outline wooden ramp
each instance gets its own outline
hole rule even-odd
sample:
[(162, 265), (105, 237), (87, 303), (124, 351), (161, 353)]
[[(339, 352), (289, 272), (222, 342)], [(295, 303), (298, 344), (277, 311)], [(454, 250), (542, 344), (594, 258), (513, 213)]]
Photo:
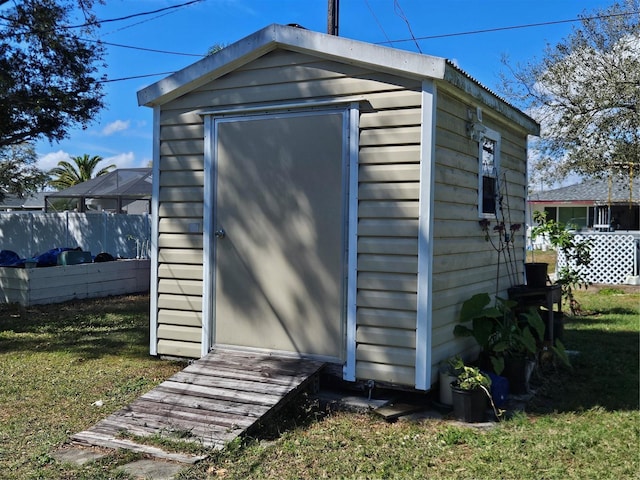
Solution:
[(159, 435), (164, 438), (198, 443), (204, 446), (221, 449), (227, 443), (251, 429), (260, 420), (273, 413), (315, 378), (324, 364), (318, 361), (303, 359), (224, 350), (215, 350), (206, 356), (196, 361), (126, 407), (116, 412), (87, 430), (76, 434), (71, 439), (76, 443), (92, 446), (127, 449), (170, 460), (192, 463), (204, 457), (166, 452), (158, 448), (137, 443), (130, 437)]

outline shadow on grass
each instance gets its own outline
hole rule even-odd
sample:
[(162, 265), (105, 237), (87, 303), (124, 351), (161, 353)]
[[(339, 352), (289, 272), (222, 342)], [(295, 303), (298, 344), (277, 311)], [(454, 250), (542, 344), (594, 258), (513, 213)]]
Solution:
[(595, 407), (601, 407), (607, 410), (638, 410), (640, 406), (640, 371), (638, 359), (640, 358), (640, 332), (634, 331), (608, 329), (609, 325), (616, 323), (610, 319), (596, 319), (587, 317), (574, 319), (566, 325), (563, 343), (570, 354), (573, 370), (560, 369), (543, 375), (539, 391), (530, 407), (532, 412), (547, 413), (554, 411), (580, 411)]
[(27, 353), (37, 351), (44, 351), (48, 352), (61, 351), (71, 352), (83, 358), (97, 358), (112, 354), (137, 357), (148, 356), (149, 328), (149, 299), (147, 295), (126, 296), (68, 302), (60, 304), (25, 307), (17, 305), (0, 305), (0, 352)]
[(614, 308), (604, 309), (599, 312), (600, 315), (636, 315), (637, 313), (636, 311), (630, 308), (618, 307), (612, 307)]

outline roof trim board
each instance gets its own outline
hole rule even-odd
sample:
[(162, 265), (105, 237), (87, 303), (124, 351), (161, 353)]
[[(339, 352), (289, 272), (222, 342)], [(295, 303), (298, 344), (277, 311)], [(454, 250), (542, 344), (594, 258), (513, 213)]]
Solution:
[(272, 24), (177, 72), (143, 89), (138, 92), (138, 104), (149, 106), (166, 103), (235, 69), (279, 47), (302, 53), (308, 53), (345, 63), (370, 67), (388, 72), (421, 79), (427, 77), (440, 79), (444, 78), (446, 60), (443, 58), (406, 52), (401, 55), (395, 49), (320, 33), (294, 27)]
[(138, 91), (138, 104), (148, 106), (162, 105), (210, 82), (278, 48), (311, 55), (347, 64), (355, 65), (421, 81), (430, 79), (452, 84), (486, 105), (498, 111), (533, 135), (539, 135), (539, 126), (534, 120), (499, 97), (444, 58), (410, 52), (312, 31), (296, 27), (272, 24), (161, 80)]

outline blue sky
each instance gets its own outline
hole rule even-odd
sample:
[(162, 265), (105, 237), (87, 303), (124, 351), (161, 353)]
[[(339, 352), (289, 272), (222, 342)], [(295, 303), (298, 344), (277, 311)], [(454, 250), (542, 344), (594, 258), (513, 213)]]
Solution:
[[(612, 2), (585, 0), (340, 0), (340, 36), (387, 46), (389, 41), (410, 39), (412, 30), (422, 53), (448, 58), (489, 88), (496, 89), (499, 71), (504, 69), (501, 59), (506, 53), (514, 64), (540, 58), (546, 45), (556, 43), (569, 34), (575, 22), (432, 39), (419, 39), (425, 37), (575, 19), (579, 14), (608, 6)], [(192, 5), (127, 20), (104, 23), (99, 32), (100, 39), (106, 42), (132, 47), (178, 53), (159, 53), (110, 45), (106, 46), (107, 75), (109, 79), (119, 79), (179, 70), (196, 61), (214, 44), (230, 44), (272, 23), (297, 23), (311, 30), (326, 32), (327, 0), (203, 0)], [(98, 155), (121, 168), (147, 166), (152, 157), (152, 109), (137, 106), (136, 91), (166, 76), (161, 75), (105, 83), (106, 107), (87, 130), (72, 130), (68, 139), (52, 144), (43, 140), (36, 145), (41, 169), (51, 169), (58, 161), (83, 154)], [(98, 6), (96, 12), (99, 19), (112, 19), (186, 3), (187, 0), (107, 0), (106, 5)], [(414, 40), (392, 43), (395, 48), (419, 51)]]

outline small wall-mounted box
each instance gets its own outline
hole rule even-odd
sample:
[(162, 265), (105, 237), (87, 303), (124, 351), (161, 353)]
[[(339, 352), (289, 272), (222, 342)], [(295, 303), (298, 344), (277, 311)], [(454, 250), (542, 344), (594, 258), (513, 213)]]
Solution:
[(90, 252), (80, 251), (64, 251), (58, 255), (57, 262), (58, 265), (73, 265), (85, 263), (92, 263), (92, 257)]

